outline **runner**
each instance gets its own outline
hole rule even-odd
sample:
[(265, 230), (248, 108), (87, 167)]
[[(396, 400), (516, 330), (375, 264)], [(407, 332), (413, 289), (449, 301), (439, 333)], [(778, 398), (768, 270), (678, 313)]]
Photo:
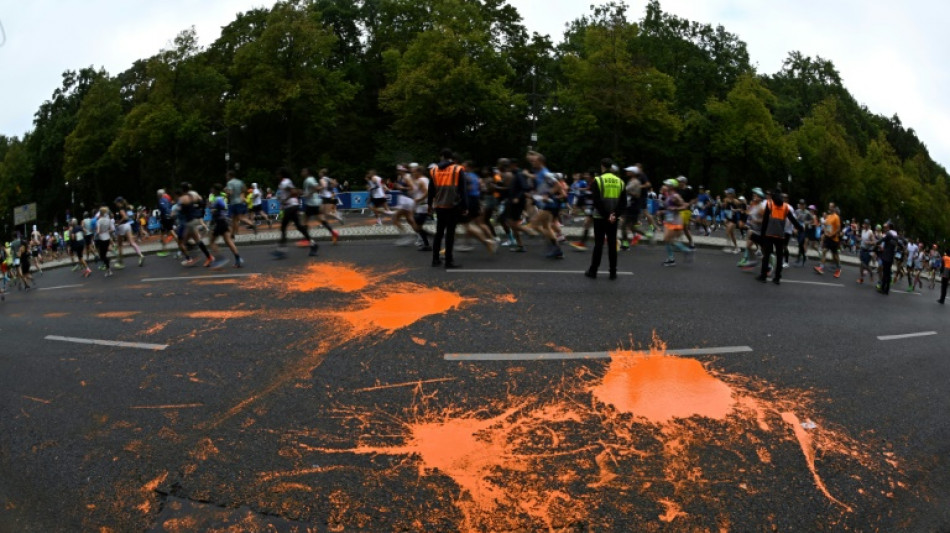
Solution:
[(139, 257), (138, 264), (140, 267), (144, 265), (145, 258), (135, 239), (136, 229), (136, 223), (134, 219), (134, 213), (131, 206), (122, 196), (115, 198), (116, 212), (116, 239), (118, 258), (115, 265), (119, 269), (124, 268), (123, 259), (123, 241), (127, 241), (137, 253)]
[[(490, 229), (482, 223), (481, 214), (481, 192), (482, 182), (472, 162), (468, 161), (463, 164), (464, 170), (463, 175), (467, 197), (466, 202), (468, 214), (460, 218), (466, 237), (473, 237), (483, 244), (490, 253), (494, 253), (497, 246), (496, 242), (490, 238)], [(470, 251), (471, 247), (464, 249), (458, 247), (459, 251)]]
[(507, 224), (511, 231), (516, 245), (510, 247), (508, 251), (521, 253), (526, 252), (522, 237), (525, 230), (522, 224), (522, 220), (528, 193), (530, 188), (527, 178), (518, 167), (508, 159), (502, 157), (498, 163), (508, 194), (504, 209), (504, 215)]
[(839, 254), (839, 247), (841, 235), (841, 224), (840, 217), (834, 203), (829, 203), (828, 208), (828, 212), (823, 222), (822, 252), (819, 266), (814, 267), (814, 271), (819, 274), (824, 274), (824, 269), (825, 259), (828, 251), (830, 251), (836, 267), (834, 277), (839, 279), (841, 272), (841, 266)]
[[(392, 218), (392, 222), (401, 236), (394, 244), (398, 246), (408, 246), (421, 237), (420, 229), (416, 222), (415, 215), (417, 205), (415, 185), (412, 174), (405, 170), (400, 170), (400, 175), (395, 185), (399, 193)], [(403, 220), (407, 222), (411, 229), (416, 233), (417, 237), (414, 237), (406, 232)]]
[[(636, 245), (642, 237), (646, 235), (639, 227), (640, 221), (642, 183), (639, 178), (639, 168), (635, 166), (629, 166), (624, 169), (626, 177), (625, 194), (625, 208), (620, 226), (621, 234), (620, 248), (627, 251), (631, 245)], [(628, 240), (628, 228), (633, 234), (633, 241)]]
[(226, 174), (228, 180), (225, 185), (224, 191), (227, 195), (228, 199), (228, 213), (230, 220), (231, 226), (229, 234), (235, 237), (238, 233), (239, 225), (243, 223), (252, 230), (255, 235), (257, 232), (256, 224), (248, 219), (248, 211), (246, 197), (248, 190), (244, 182), (238, 177), (236, 171), (230, 170)]
[(591, 171), (581, 174), (580, 181), (575, 183), (576, 194), (580, 196), (576, 198), (576, 203), (578, 207), (584, 215), (582, 233), (580, 240), (569, 243), (576, 251), (582, 252), (587, 250), (586, 242), (594, 223), (593, 216), (594, 211), (591, 201), (591, 194), (590, 190), (593, 179)]
[(372, 212), (376, 215), (376, 226), (383, 226), (382, 215), (390, 216), (394, 213), (388, 209), (386, 205), (387, 201), (387, 190), (385, 185), (374, 169), (370, 169), (365, 176), (366, 187), (369, 192)]
[(253, 224), (257, 226), (260, 220), (267, 220), (268, 228), (272, 228), (272, 220), (263, 211), (263, 194), (257, 183), (252, 183), (250, 191), (249, 191), (251, 210), (253, 214), (252, 219)]
[(869, 220), (865, 219), (862, 224), (859, 247), (860, 267), (859, 277), (857, 281), (858, 284), (864, 284), (865, 272), (867, 272), (868, 278), (873, 280), (873, 273), (871, 268), (872, 256), (872, 250), (874, 249), (877, 239), (873, 231)]
[(291, 179), (291, 171), (286, 168), (280, 168), (277, 173), (279, 181), (278, 194), (283, 210), (283, 216), (281, 220), (281, 236), (277, 248), (272, 254), (277, 259), (286, 259), (286, 234), (288, 225), (292, 222), (308, 243), (310, 248), (309, 256), (317, 256), (319, 245), (310, 236), (306, 226), (301, 224), (299, 219), (300, 199), (301, 191), (295, 187)]
[[(230, 230), (236, 226), (228, 217), (231, 211), (230, 208), (233, 204), (229, 205), (220, 193), (222, 189), (220, 184), (214, 184), (211, 188), (211, 193), (216, 197), (211, 207), (212, 223), (212, 232), (208, 243), (214, 255), (219, 256), (216, 241), (220, 235), (234, 256), (234, 268), (240, 268), (244, 266), (244, 261), (239, 254)], [(228, 260), (225, 258), (221, 258), (212, 263), (204, 265), (217, 270), (227, 264)]]
[(184, 256), (183, 266), (193, 266), (198, 260), (189, 256), (187, 249), (188, 241), (193, 241), (206, 258), (204, 266), (209, 266), (214, 262), (214, 258), (202, 240), (199, 229), (204, 225), (203, 220), (206, 203), (203, 197), (193, 189), (189, 182), (182, 182), (181, 187), (181, 193), (179, 197), (180, 234), (179, 238)]
[(729, 188), (725, 190), (726, 197), (722, 202), (722, 216), (725, 223), (726, 230), (727, 246), (731, 241), (731, 245), (723, 248), (724, 253), (737, 254), (741, 253), (735, 234), (736, 229), (739, 223), (739, 219), (742, 208), (741, 204), (735, 195), (735, 189)]
[(83, 277), (88, 277), (92, 272), (84, 258), (85, 242), (85, 237), (83, 229), (78, 220), (74, 218), (70, 222), (70, 227), (69, 231), (70, 237), (70, 252), (78, 261), (82, 268), (82, 273)]
[(563, 201), (566, 197), (566, 193), (557, 179), (545, 166), (546, 160), (544, 156), (537, 152), (529, 152), (527, 158), (532, 167), (535, 184), (533, 199), (538, 211), (531, 220), (529, 228), (539, 232), (549, 241), (550, 246), (545, 255), (549, 258), (563, 258), (563, 253), (558, 242), (555, 224)]
[(682, 251), (686, 263), (692, 263), (694, 251), (678, 240), (683, 234), (683, 224), (682, 211), (688, 206), (677, 192), (680, 182), (675, 179), (669, 179), (665, 181), (660, 193), (664, 198), (663, 208), (660, 212), (664, 218), (664, 241), (667, 253), (667, 257), (662, 266), (669, 267), (677, 266), (674, 256), (674, 247)]
[(332, 242), (335, 244), (338, 239), (338, 233), (330, 226), (325, 217), (322, 205), (321, 186), (319, 181), (313, 174), (311, 168), (305, 168), (301, 170), (301, 177), (304, 178), (303, 185), (304, 213), (304, 225), (309, 228), (309, 221), (311, 217), (315, 217), (320, 224), (327, 229), (331, 237)]
[(98, 219), (96, 223), (96, 232), (95, 241), (99, 256), (106, 272), (104, 277), (111, 277), (113, 274), (108, 254), (115, 228), (114, 222), (111, 218), (108, 208), (104, 206), (100, 208)]
[(758, 263), (753, 257), (753, 248), (758, 249), (762, 245), (761, 233), (764, 209), (765, 205), (765, 194), (760, 187), (752, 190), (753, 196), (752, 200), (747, 210), (747, 215), (746, 220), (748, 231), (744, 256), (739, 262), (737, 266), (747, 269), (755, 267)]
[(690, 249), (694, 249), (695, 247), (692, 235), (690, 229), (693, 205), (695, 205), (696, 199), (694, 191), (688, 184), (688, 180), (684, 175), (677, 178), (679, 185), (675, 190), (675, 194), (682, 199), (682, 207), (680, 213), (682, 224), (682, 232), (688, 240), (688, 245)]
[[(324, 219), (333, 218), (343, 224), (344, 220), (337, 210), (338, 201), (335, 190), (336, 186), (336, 181), (329, 177), (327, 168), (324, 168), (319, 171), (318, 176), (319, 195), (321, 200), (320, 209)], [(334, 244), (339, 240), (339, 233), (331, 230), (331, 234)]]

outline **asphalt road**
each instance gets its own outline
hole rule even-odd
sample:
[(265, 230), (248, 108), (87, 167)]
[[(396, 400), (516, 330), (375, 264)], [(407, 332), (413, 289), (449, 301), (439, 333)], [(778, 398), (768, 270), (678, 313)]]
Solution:
[[(63, 268), (38, 277), (39, 291), (9, 293), (0, 315), (0, 531), (200, 531), (231, 526), (248, 531), (419, 530), (812, 531), (950, 531), (950, 402), (947, 354), (948, 314), (933, 292), (877, 294), (848, 267), (840, 279), (789, 268), (781, 286), (758, 283), (720, 251), (699, 250), (694, 263), (663, 269), (661, 248), (642, 246), (621, 254), (619, 280), (583, 278), (590, 254), (569, 252), (564, 260), (546, 260), (536, 242), (526, 254), (457, 253), (462, 272), (431, 268), (428, 255), (381, 240), (323, 246), (317, 259), (296, 248), (284, 262), (271, 259), (269, 246), (246, 247), (247, 269), (214, 271), (182, 267), (170, 259), (150, 258), (145, 267), (84, 279)], [(669, 350), (700, 349), (681, 356), (632, 353), (649, 347), (655, 335)], [(665, 418), (645, 415), (640, 405), (682, 410)], [(80, 344), (75, 339), (133, 343), (128, 346)], [(726, 390), (726, 412), (714, 410)]]

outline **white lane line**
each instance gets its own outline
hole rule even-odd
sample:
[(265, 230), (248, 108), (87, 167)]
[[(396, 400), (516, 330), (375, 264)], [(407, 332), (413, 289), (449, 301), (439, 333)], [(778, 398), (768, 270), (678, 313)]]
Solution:
[(172, 277), (154, 278), (145, 278), (140, 281), (144, 282), (174, 281), (183, 280), (210, 279), (223, 278), (251, 277), (261, 275), (258, 273), (241, 273), (237, 274), (228, 274), (214, 275), (192, 276)]
[(84, 285), (82, 284), (76, 284), (72, 285), (68, 285), (49, 287), (39, 288), (35, 290), (39, 291), (45, 291), (63, 289), (70, 288), (81, 287)]
[(131, 348), (154, 350), (165, 350), (169, 345), (115, 341), (69, 337), (49, 335), (44, 338), (48, 340), (86, 344)]
[(805, 281), (794, 280), (782, 279), (781, 282), (783, 284), (787, 283), (796, 284), (803, 284), (820, 286), (839, 287), (844, 287), (844, 284), (834, 283), (817, 282)]
[(922, 296), (922, 293), (918, 292), (909, 292), (898, 290), (896, 290), (892, 291), (896, 294), (909, 295)]
[(937, 335), (937, 331), (925, 331), (923, 332), (912, 333), (906, 334), (892, 335), (878, 336), (877, 338), (882, 341), (903, 339), (926, 336)]
[[(563, 274), (580, 275), (586, 271), (552, 270), (547, 270), (495, 269), (450, 269), (446, 272), (467, 273), (500, 274), (516, 274), (520, 273), (529, 274)], [(633, 275), (632, 272), (617, 271), (617, 275)], [(601, 272), (598, 274), (605, 276), (609, 273)]]
[[(536, 353), (444, 353), (444, 360), (459, 361), (524, 361), (545, 360), (610, 359), (610, 352), (606, 351), (597, 352), (558, 352)], [(717, 347), (686, 349), (667, 350), (666, 353), (670, 355), (705, 355), (753, 352), (752, 348), (748, 346), (727, 346), (725, 347)]]

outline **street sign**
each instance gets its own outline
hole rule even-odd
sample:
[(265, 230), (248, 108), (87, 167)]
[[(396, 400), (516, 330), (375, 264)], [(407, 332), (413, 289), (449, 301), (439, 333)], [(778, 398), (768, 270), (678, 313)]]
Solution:
[(25, 205), (14, 208), (14, 224), (17, 225), (24, 224), (28, 222), (35, 221), (37, 217), (37, 204), (35, 203)]

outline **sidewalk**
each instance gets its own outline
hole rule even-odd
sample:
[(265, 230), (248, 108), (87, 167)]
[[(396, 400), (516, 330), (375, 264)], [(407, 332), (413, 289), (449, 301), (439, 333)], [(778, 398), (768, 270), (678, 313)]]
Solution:
[[(340, 235), (339, 244), (344, 246), (347, 241), (396, 238), (401, 235), (391, 223), (386, 220), (382, 226), (377, 226), (371, 216), (353, 213), (347, 216), (345, 225), (335, 221), (330, 223)], [(275, 224), (271, 229), (265, 225), (259, 226), (256, 235), (243, 227), (234, 240), (238, 246), (256, 245), (276, 243), (280, 236), (279, 225)], [(718, 230), (710, 237), (693, 235), (694, 243), (697, 247), (721, 250), (727, 246), (727, 242), (724, 230)], [(571, 222), (563, 227), (563, 232), (568, 241), (579, 239), (582, 233), (582, 224)], [(153, 236), (147, 242), (138, 244), (145, 255), (153, 254), (161, 250), (161, 245), (157, 236)], [(329, 243), (331, 239), (326, 229), (320, 226), (311, 226), (310, 233), (320, 244)], [(55, 268), (73, 265), (69, 257), (43, 262), (43, 269)], [(858, 257), (845, 252), (840, 257), (842, 264), (858, 266), (860, 262)], [(303, 238), (297, 230), (288, 228), (287, 239), (290, 244)], [(653, 245), (643, 238), (638, 246), (663, 246), (662, 242)], [(790, 255), (794, 258), (799, 249), (793, 242), (790, 246)], [(435, 222), (430, 222), (424, 227), (431, 233), (435, 232)], [(135, 254), (128, 245), (124, 245), (126, 258)], [(175, 252), (175, 246), (172, 242), (168, 247), (169, 251)], [(218, 247), (227, 248), (219, 239)], [(740, 247), (744, 247), (744, 243), (740, 241)], [(812, 252), (810, 259), (815, 260)], [(535, 238), (525, 237), (530, 240)]]

